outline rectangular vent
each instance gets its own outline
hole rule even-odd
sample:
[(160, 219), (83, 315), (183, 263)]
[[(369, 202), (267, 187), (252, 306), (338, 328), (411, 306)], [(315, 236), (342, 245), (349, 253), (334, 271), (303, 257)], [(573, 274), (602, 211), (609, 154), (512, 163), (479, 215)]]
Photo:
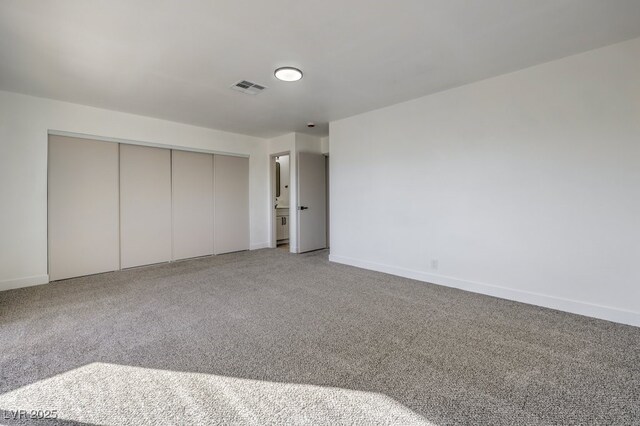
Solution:
[(261, 92), (266, 89), (266, 87), (246, 80), (242, 80), (233, 84), (230, 88), (234, 90), (239, 91), (243, 93), (251, 95), (255, 95)]

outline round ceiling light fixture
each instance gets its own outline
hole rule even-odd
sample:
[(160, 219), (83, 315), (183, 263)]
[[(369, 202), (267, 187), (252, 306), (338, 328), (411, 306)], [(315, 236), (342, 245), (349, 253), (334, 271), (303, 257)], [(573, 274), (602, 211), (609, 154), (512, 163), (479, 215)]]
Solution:
[(276, 78), (282, 81), (290, 82), (294, 82), (300, 80), (303, 76), (302, 70), (292, 67), (282, 67), (275, 70), (274, 74)]

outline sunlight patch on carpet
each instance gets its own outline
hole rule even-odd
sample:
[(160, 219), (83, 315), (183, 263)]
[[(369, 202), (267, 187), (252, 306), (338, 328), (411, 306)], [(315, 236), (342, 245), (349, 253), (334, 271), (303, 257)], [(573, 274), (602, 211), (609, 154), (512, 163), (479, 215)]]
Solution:
[(197, 373), (171, 371), (104, 363), (92, 363), (0, 395), (0, 410), (56, 410), (59, 419), (85, 423), (108, 425), (135, 424), (191, 424), (224, 423), (260, 424), (268, 423), (359, 424), (409, 424), (434, 425), (388, 396), (377, 393), (303, 384), (281, 383)]

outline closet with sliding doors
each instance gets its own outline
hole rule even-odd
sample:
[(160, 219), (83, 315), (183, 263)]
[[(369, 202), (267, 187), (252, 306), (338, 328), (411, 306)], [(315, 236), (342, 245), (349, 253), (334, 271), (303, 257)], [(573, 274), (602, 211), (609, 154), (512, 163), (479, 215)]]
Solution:
[(135, 267), (249, 249), (249, 159), (245, 157), (211, 154), (63, 136), (50, 135), (48, 159), (48, 248), (50, 281)]

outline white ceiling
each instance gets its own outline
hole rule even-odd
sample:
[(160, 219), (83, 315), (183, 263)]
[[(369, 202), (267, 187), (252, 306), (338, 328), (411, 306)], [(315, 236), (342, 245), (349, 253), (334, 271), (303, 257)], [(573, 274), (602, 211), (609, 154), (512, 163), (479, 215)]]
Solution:
[[(190, 0), (3, 0), (0, 4), (0, 89), (19, 92), (268, 138), (293, 131), (324, 135), (328, 132), (327, 122), (616, 42), (640, 36), (640, 0), (315, 0)], [(287, 65), (298, 66), (306, 75), (298, 84), (275, 81), (273, 69)], [(256, 97), (229, 90), (230, 85), (243, 78), (269, 87)], [(305, 125), (309, 120), (322, 124), (310, 132)]]

